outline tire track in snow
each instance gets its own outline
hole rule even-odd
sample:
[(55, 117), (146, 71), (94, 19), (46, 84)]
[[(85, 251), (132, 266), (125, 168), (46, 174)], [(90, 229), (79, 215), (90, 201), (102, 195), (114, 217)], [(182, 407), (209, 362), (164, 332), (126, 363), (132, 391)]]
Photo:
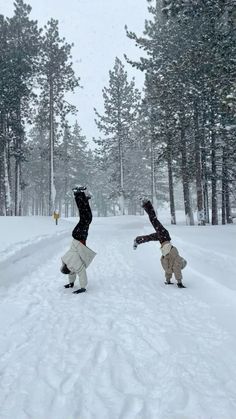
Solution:
[(16, 246), (12, 246), (11, 251), (13, 253), (0, 263), (0, 287), (7, 287), (12, 285), (13, 283), (21, 281), (26, 275), (30, 275), (38, 266), (42, 265), (51, 258), (60, 247), (62, 247), (66, 237), (68, 237), (68, 232), (60, 232), (49, 237), (43, 238), (38, 237), (33, 240), (25, 241), (23, 247), (19, 248), (19, 242)]

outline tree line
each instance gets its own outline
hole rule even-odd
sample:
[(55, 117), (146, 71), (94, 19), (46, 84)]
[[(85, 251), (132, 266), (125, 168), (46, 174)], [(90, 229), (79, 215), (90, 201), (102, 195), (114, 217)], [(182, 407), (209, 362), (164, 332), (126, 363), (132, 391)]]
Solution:
[[(56, 190), (55, 185), (55, 149), (59, 144), (60, 130), (65, 127), (67, 114), (75, 112), (75, 108), (65, 100), (65, 94), (79, 86), (79, 78), (75, 76), (72, 66), (71, 52), (72, 45), (68, 44), (64, 38), (60, 38), (57, 19), (50, 19), (44, 28), (39, 28), (37, 22), (30, 19), (31, 7), (20, 0), (15, 0), (14, 5), (14, 15), (9, 19), (0, 14), (0, 157), (0, 215), (21, 215), (28, 212), (30, 206), (35, 205), (36, 200), (40, 201), (37, 211), (44, 214), (52, 213), (55, 203)], [(32, 127), (31, 132), (27, 133), (27, 127)], [(35, 192), (31, 191), (35, 186)], [(25, 199), (31, 195), (30, 199)]]
[[(147, 0), (150, 17), (145, 23), (143, 35), (139, 36), (126, 27), (126, 34), (141, 52), (140, 60), (135, 62), (126, 57), (122, 60), (114, 56), (114, 66), (109, 72), (109, 81), (102, 91), (104, 106), (103, 112), (95, 108), (95, 120), (101, 137), (94, 139), (96, 149), (91, 151), (78, 123), (71, 127), (68, 122), (68, 116), (77, 110), (65, 100), (66, 93), (79, 87), (79, 79), (73, 71), (71, 52), (72, 46), (59, 36), (58, 21), (51, 19), (44, 28), (39, 28), (37, 22), (30, 20), (31, 8), (21, 0), (16, 0), (13, 18), (0, 17), (0, 73), (0, 215), (24, 214), (49, 215), (56, 207), (65, 216), (74, 215), (75, 211), (71, 189), (77, 183), (88, 184), (93, 196), (93, 204), (97, 215), (135, 214), (140, 211), (139, 196), (149, 196), (156, 205), (167, 201), (170, 206), (171, 222), (176, 224), (176, 208), (184, 207), (187, 224), (194, 224), (193, 212), (197, 210), (198, 224), (232, 222), (231, 206), (236, 206), (235, 186), (236, 178), (236, 133), (235, 112), (236, 108), (235, 77), (236, 62), (235, 47), (236, 8), (233, 1), (214, 0)], [(126, 69), (132, 67), (144, 73), (145, 80), (142, 92), (136, 88), (134, 79), (130, 78)]]
[[(174, 0), (149, 0), (150, 20), (146, 21), (143, 36), (140, 37), (126, 27), (127, 35), (141, 51), (142, 57), (136, 63), (125, 56), (127, 62), (145, 74), (145, 84), (141, 100), (136, 97), (132, 102), (133, 109), (128, 116), (127, 105), (128, 96), (126, 91), (120, 64), (116, 63), (114, 71), (118, 78), (111, 72), (109, 89), (103, 89), (105, 112), (103, 116), (98, 115), (98, 126), (105, 135), (104, 139), (100, 142), (105, 160), (111, 161), (108, 167), (108, 172), (113, 167), (110, 179), (116, 179), (118, 185), (116, 189), (122, 202), (123, 196), (135, 198), (137, 188), (139, 192), (144, 188), (154, 203), (167, 195), (170, 206), (172, 224), (176, 222), (176, 202), (179, 192), (175, 189), (178, 181), (182, 186), (182, 197), (187, 223), (194, 224), (193, 213), (196, 209), (199, 224), (210, 223), (215, 224), (219, 222), (219, 212), (223, 224), (232, 222), (231, 206), (235, 206), (236, 158), (235, 90), (236, 50), (236, 7), (234, 2), (217, 0)], [(116, 167), (110, 165), (115, 159)]]

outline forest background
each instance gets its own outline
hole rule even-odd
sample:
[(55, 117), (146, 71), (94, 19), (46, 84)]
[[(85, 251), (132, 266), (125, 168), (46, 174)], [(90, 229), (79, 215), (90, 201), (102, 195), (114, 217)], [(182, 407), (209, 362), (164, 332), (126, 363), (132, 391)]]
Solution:
[[(176, 209), (184, 208), (187, 224), (193, 224), (196, 211), (198, 224), (232, 223), (235, 210), (236, 157), (235, 122), (236, 101), (235, 70), (236, 66), (235, 43), (236, 8), (234, 1), (170, 0), (147, 1), (149, 16), (144, 22), (144, 30), (141, 37), (126, 27), (127, 36), (139, 49), (141, 57), (135, 60), (126, 55), (114, 58), (114, 64), (108, 75), (108, 82), (101, 92), (104, 106), (93, 111), (99, 134), (92, 142), (82, 130), (78, 119), (72, 125), (71, 116), (77, 114), (77, 108), (67, 99), (71, 93), (79, 94), (83, 82), (73, 68), (73, 45), (60, 35), (58, 21), (52, 18), (42, 29), (31, 17), (31, 7), (21, 0), (15, 0), (13, 16), (9, 17), (0, 16), (0, 215), (51, 215), (56, 209), (63, 217), (72, 216), (76, 213), (71, 189), (77, 184), (86, 184), (93, 193), (93, 212), (99, 216), (140, 213), (139, 196), (148, 196), (155, 205), (168, 205), (170, 209), (171, 223), (176, 224)], [(143, 73), (144, 81), (143, 88), (137, 88), (134, 78), (130, 77), (133, 67)]]

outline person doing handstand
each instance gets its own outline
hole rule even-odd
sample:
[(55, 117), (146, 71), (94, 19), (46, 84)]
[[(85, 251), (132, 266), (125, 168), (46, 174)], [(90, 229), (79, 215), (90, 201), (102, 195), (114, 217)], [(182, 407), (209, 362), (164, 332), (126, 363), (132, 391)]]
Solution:
[(70, 248), (62, 258), (62, 263), (61, 272), (64, 274), (68, 274), (69, 279), (69, 283), (63, 286), (66, 288), (73, 288), (76, 277), (78, 275), (81, 288), (73, 292), (76, 294), (85, 292), (88, 283), (86, 269), (92, 261), (96, 254), (96, 253), (87, 247), (86, 243), (89, 227), (92, 221), (92, 212), (89, 203), (90, 195), (85, 195), (86, 187), (77, 187), (73, 189), (75, 199), (79, 212), (80, 219), (78, 223), (75, 227), (72, 233), (72, 242)]

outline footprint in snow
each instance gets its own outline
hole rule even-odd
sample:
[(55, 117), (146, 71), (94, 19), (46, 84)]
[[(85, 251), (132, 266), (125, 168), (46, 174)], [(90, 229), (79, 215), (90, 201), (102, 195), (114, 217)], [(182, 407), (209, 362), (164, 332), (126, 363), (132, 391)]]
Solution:
[(129, 397), (131, 396), (127, 397), (119, 417), (119, 419), (127, 419), (134, 418), (132, 419), (139, 418), (141, 419), (141, 416), (139, 415), (143, 409), (143, 401), (140, 399), (136, 397)]
[(100, 364), (104, 362), (107, 358), (108, 354), (106, 349), (102, 343), (99, 343), (96, 348), (95, 351), (94, 356), (95, 362)]

